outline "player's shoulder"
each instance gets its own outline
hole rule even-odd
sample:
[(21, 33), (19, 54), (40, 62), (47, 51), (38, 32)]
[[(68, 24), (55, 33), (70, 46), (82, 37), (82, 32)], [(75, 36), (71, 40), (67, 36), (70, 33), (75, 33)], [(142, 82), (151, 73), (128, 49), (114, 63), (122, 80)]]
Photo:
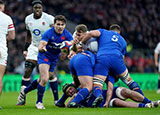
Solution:
[(46, 18), (53, 18), (54, 20), (54, 16), (51, 15), (47, 13), (43, 12), (42, 13), (43, 17)]
[(30, 14), (25, 17), (26, 22), (27, 21), (33, 19), (33, 13)]
[(11, 19), (12, 18), (8, 15), (2, 12), (0, 12), (0, 15), (4, 17), (3, 18), (7, 19)]

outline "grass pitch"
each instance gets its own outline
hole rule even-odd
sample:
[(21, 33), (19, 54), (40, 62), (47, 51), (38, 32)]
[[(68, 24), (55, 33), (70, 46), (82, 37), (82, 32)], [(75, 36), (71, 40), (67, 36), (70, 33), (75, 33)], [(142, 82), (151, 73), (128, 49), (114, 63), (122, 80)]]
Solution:
[[(46, 91), (45, 93), (43, 102), (46, 109), (44, 110), (38, 110), (35, 108), (36, 96), (37, 91), (33, 91), (27, 95), (27, 104), (24, 106), (16, 106), (17, 99), (18, 95), (18, 92), (11, 92), (9, 93), (3, 92), (1, 97), (0, 98), (0, 105), (3, 109), (0, 110), (0, 115), (160, 115), (160, 107), (156, 108), (59, 108), (54, 106), (53, 96), (51, 91)], [(156, 94), (156, 91), (144, 91), (145, 96), (152, 100), (160, 100), (160, 94)], [(61, 91), (60, 94), (61, 95), (62, 95)]]

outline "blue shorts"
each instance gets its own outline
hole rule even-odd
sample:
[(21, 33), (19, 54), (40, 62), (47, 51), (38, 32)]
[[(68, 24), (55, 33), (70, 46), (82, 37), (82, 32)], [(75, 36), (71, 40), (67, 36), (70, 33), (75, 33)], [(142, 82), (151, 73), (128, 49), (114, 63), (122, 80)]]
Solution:
[(39, 54), (38, 57), (38, 65), (41, 64), (46, 64), (50, 65), (50, 67), (49, 72), (53, 72), (56, 66), (56, 64), (58, 60), (59, 59), (53, 59), (52, 57), (52, 59), (42, 54)]
[(126, 69), (125, 62), (124, 64), (123, 57), (119, 55), (114, 54), (116, 55), (105, 55), (97, 57), (95, 66), (94, 71), (94, 75), (99, 75), (108, 76), (108, 72), (110, 71), (111, 72), (115, 74), (113, 75), (119, 75), (123, 73)]
[(81, 76), (92, 76), (93, 78), (93, 66), (91, 62), (91, 58), (89, 56), (79, 53), (78, 54), (71, 58), (69, 65), (70, 71), (72, 75)]

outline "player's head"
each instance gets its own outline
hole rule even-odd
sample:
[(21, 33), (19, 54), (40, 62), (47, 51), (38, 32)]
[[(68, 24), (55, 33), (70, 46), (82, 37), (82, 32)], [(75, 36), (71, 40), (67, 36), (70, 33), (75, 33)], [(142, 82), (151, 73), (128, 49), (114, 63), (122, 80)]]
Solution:
[(62, 34), (66, 26), (66, 20), (65, 16), (61, 15), (57, 15), (56, 17), (55, 15), (54, 24), (54, 28), (56, 33), (58, 34)]
[(65, 86), (64, 84), (62, 89), (65, 94), (70, 97), (72, 97), (77, 91), (73, 84), (70, 84), (66, 83)]
[(88, 31), (88, 30), (87, 26), (83, 24), (78, 24), (80, 25), (77, 25), (75, 29), (76, 33), (76, 36), (80, 36)]
[(42, 2), (41, 0), (33, 0), (32, 5), (33, 9), (34, 17), (35, 18), (37, 19), (41, 17), (43, 9)]
[(120, 26), (117, 24), (112, 24), (109, 28), (109, 30), (115, 31), (119, 33), (120, 35)]
[(4, 11), (5, 5), (4, 6), (4, 1), (2, 0), (0, 0), (0, 11)]

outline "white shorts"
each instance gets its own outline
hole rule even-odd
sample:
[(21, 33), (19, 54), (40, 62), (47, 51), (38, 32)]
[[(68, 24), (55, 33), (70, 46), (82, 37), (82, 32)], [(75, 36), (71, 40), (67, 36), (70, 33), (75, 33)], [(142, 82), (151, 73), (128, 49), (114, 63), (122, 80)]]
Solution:
[(38, 51), (38, 47), (35, 46), (31, 44), (28, 49), (28, 51), (26, 59), (29, 60), (27, 59), (36, 60), (37, 62)]
[(6, 50), (5, 52), (5, 50), (0, 48), (1, 57), (0, 58), (0, 65), (2, 65), (6, 66), (7, 64), (7, 58), (8, 54)]

